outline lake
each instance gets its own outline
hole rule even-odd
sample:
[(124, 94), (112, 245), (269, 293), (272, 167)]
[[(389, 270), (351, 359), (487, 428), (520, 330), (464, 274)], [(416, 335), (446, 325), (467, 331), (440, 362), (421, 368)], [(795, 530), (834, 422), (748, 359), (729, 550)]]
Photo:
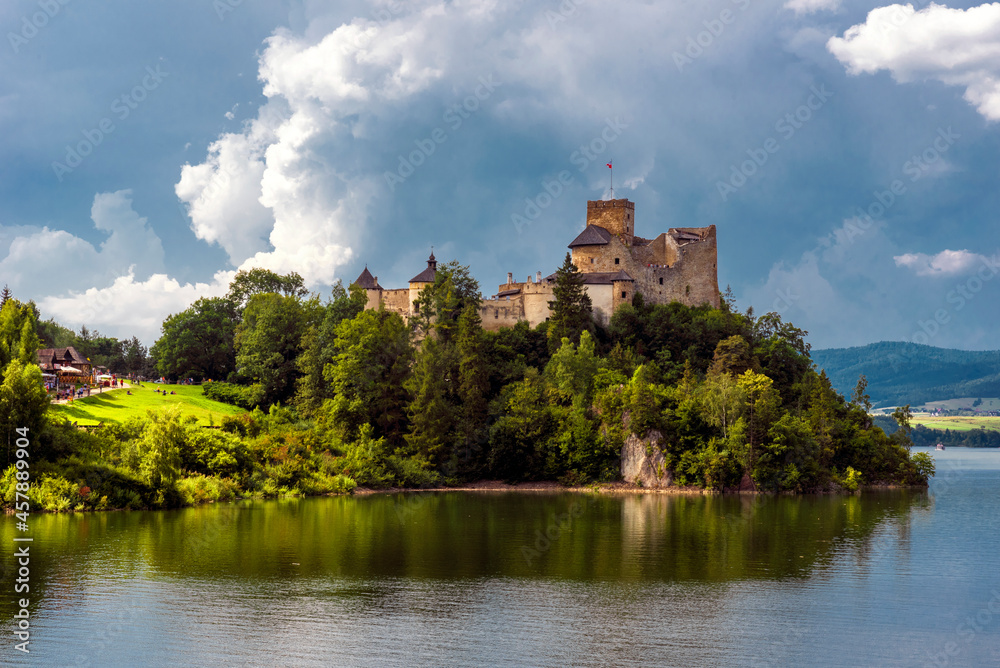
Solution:
[(237, 502), (174, 511), (41, 515), (31, 517), (31, 655), (13, 651), (13, 552), (16, 518), (4, 517), (0, 533), (5, 552), (2, 586), (3, 665), (72, 666), (248, 665), (330, 666), (638, 665), (659, 666), (969, 666), (1000, 665), (1000, 452), (953, 449), (934, 453), (939, 471), (928, 492), (888, 491), (845, 497), (617, 495), (461, 492)]

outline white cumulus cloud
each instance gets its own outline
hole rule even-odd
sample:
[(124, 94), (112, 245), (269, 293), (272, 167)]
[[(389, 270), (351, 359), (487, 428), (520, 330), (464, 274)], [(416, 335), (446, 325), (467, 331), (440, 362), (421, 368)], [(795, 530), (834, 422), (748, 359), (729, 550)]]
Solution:
[(868, 14), (866, 22), (850, 27), (842, 37), (832, 37), (827, 44), (828, 50), (843, 63), (850, 74), (873, 73), (883, 69), (890, 71), (895, 80), (902, 83), (925, 79), (937, 80), (949, 85), (965, 87), (964, 98), (989, 120), (1000, 120), (1000, 1), (966, 9), (954, 9), (933, 3), (918, 11), (910, 4), (896, 4), (874, 9)]
[(84, 324), (105, 334), (121, 338), (135, 336), (148, 345), (159, 338), (161, 322), (170, 314), (180, 312), (202, 297), (217, 297), (225, 294), (235, 272), (218, 272), (210, 283), (181, 283), (163, 273), (154, 274), (145, 280), (137, 281), (133, 270), (129, 270), (127, 274), (116, 278), (111, 285), (100, 288), (94, 287), (84, 290), (70, 290), (63, 295), (45, 297), (38, 303), (43, 313), (64, 325), (76, 328)]
[(930, 255), (922, 253), (909, 253), (893, 257), (897, 266), (911, 269), (919, 276), (949, 277), (968, 273), (984, 265), (988, 261), (985, 256), (965, 250), (950, 250), (946, 249), (934, 255)]
[(160, 240), (145, 218), (133, 211), (130, 190), (95, 195), (91, 211), (91, 218), (96, 229), (107, 234), (107, 238), (96, 247), (88, 241), (63, 230), (23, 227), (7, 235), (0, 233), (0, 238), (8, 238), (6, 255), (0, 261), (0, 274), (18, 297), (28, 299), (47, 294), (60, 293), (78, 286), (104, 286), (131, 270), (142, 279), (164, 269), (164, 251)]

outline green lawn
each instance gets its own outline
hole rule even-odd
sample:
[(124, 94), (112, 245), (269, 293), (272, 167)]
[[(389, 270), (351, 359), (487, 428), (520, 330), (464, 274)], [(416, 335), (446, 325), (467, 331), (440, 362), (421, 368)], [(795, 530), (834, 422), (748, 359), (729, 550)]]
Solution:
[[(246, 412), (241, 408), (209, 399), (203, 395), (201, 386), (171, 385), (160, 385), (152, 383), (143, 383), (142, 387), (132, 387), (132, 395), (126, 395), (127, 390), (106, 390), (102, 393), (76, 400), (71, 404), (52, 405), (51, 410), (57, 415), (62, 416), (81, 425), (95, 425), (101, 422), (122, 422), (133, 416), (145, 416), (147, 409), (160, 409), (174, 405), (180, 406), (181, 417), (192, 415), (197, 418), (197, 423), (203, 425), (210, 424), (210, 418), (218, 425), (223, 416), (241, 414)], [(167, 391), (165, 395), (154, 392), (157, 388)], [(171, 390), (177, 393), (170, 395)]]
[(940, 417), (918, 416), (911, 419), (913, 425), (921, 424), (930, 429), (961, 431), (968, 431), (982, 427), (991, 430), (1000, 431), (1000, 417), (985, 416), (981, 417), (965, 416), (946, 416)]

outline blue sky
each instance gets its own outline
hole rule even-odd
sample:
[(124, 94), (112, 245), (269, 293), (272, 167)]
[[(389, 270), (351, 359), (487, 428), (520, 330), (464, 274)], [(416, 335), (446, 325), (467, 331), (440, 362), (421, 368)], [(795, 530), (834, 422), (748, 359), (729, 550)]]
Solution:
[(1000, 4), (893, 5), (845, 0), (721, 0), (686, 2), (564, 0), (551, 2), (421, 1), (324, 2), (236, 0), (117, 1), (11, 0), (0, 5), (0, 279), (62, 323), (153, 342), (163, 318), (202, 296), (222, 294), (236, 268), (256, 266), (299, 273), (322, 295), (336, 279), (353, 280), (366, 264), (385, 286), (396, 287), (421, 270), (432, 244), (439, 259), (469, 263), (487, 296), (507, 277), (553, 271), (585, 221), (586, 200), (608, 197), (608, 160), (615, 160), (615, 193), (636, 202), (636, 232), (651, 237), (670, 227), (718, 225), (720, 285), (731, 285), (743, 307), (778, 312), (809, 332), (814, 347), (841, 347), (891, 339), (970, 349), (998, 349), (1000, 277), (997, 213), (1000, 208)]

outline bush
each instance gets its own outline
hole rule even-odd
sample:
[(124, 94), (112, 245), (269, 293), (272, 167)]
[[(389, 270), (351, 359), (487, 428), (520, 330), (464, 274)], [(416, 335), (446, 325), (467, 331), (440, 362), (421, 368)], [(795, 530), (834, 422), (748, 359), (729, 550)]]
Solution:
[(851, 467), (847, 467), (845, 474), (840, 484), (848, 491), (853, 492), (857, 491), (862, 483), (862, 477), (861, 473)]
[(177, 489), (185, 505), (193, 505), (207, 502), (224, 501), (231, 500), (238, 497), (240, 491), (238, 485), (230, 479), (213, 476), (205, 476), (200, 474), (178, 480)]
[(247, 410), (252, 410), (262, 404), (264, 400), (264, 390), (262, 385), (256, 384), (247, 386), (220, 382), (213, 382), (202, 386), (204, 395), (211, 399), (243, 408)]
[(311, 495), (330, 494), (349, 494), (356, 488), (357, 484), (352, 478), (339, 474), (331, 476), (318, 471), (300, 482), (299, 487), (303, 494)]
[(927, 484), (930, 477), (935, 476), (935, 465), (934, 460), (929, 453), (923, 452), (919, 452), (911, 455), (911, 460), (915, 468), (919, 478), (917, 481), (918, 484)]
[(206, 475), (230, 477), (248, 474), (252, 469), (252, 464), (248, 450), (244, 442), (238, 437), (223, 431), (189, 427), (185, 444), (181, 451), (182, 466), (185, 470)]

